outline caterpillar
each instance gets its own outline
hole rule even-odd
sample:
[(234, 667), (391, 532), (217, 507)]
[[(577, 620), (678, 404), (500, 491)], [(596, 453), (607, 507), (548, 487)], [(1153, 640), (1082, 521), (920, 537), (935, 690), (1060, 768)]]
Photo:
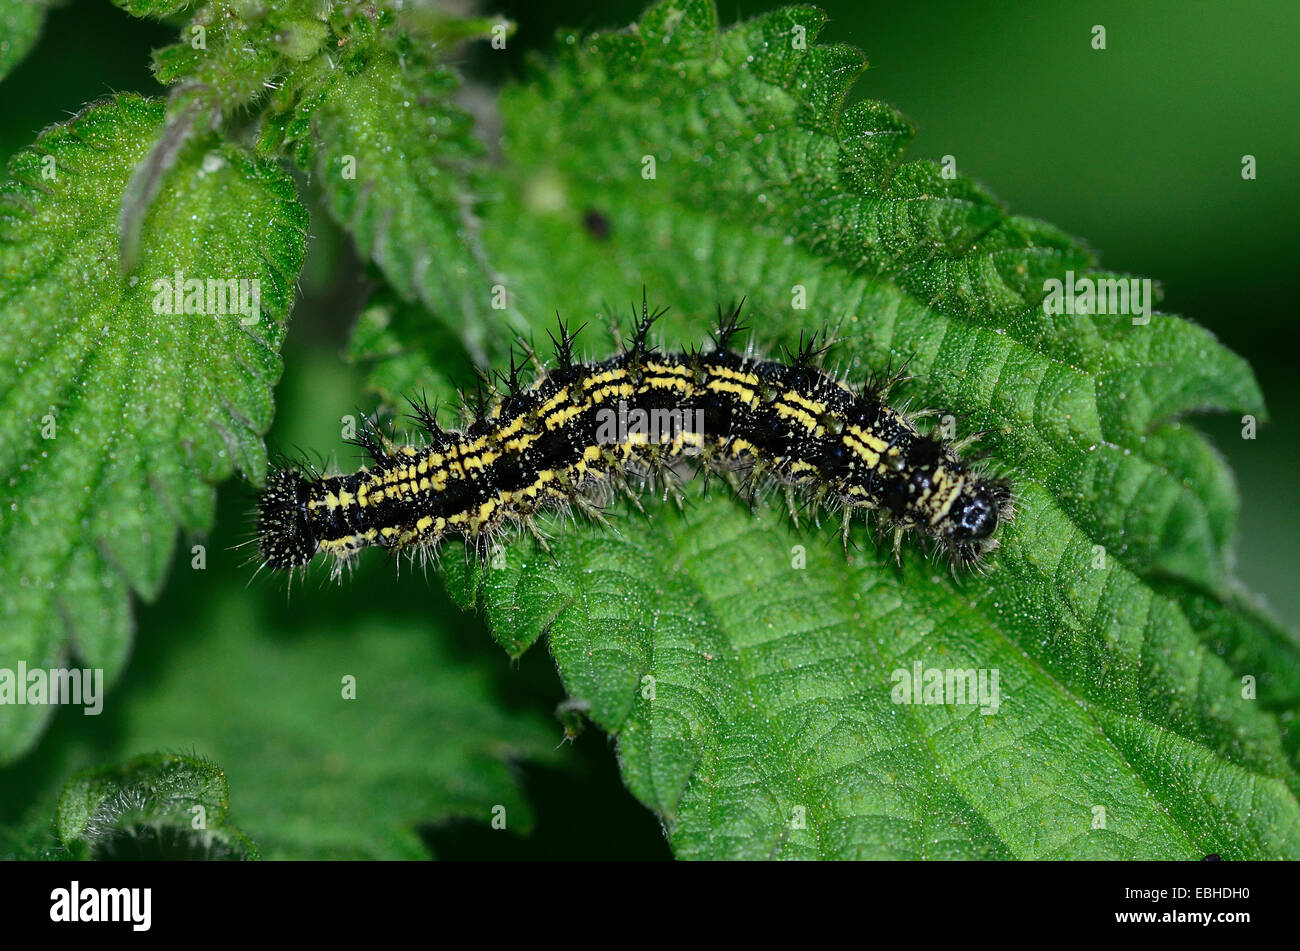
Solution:
[(635, 487), (649, 483), (675, 488), (682, 464), (694, 462), (706, 478), (717, 472), (752, 501), (761, 487), (780, 487), (797, 524), (802, 496), (816, 513), (824, 504), (840, 508), (845, 549), (855, 512), (875, 510), (892, 530), (895, 559), (906, 531), (925, 535), (959, 567), (979, 566), (982, 556), (999, 546), (994, 531), (1013, 514), (1012, 492), (1006, 482), (981, 473), (959, 455), (960, 448), (918, 431), (912, 416), (887, 405), (890, 388), (904, 378), (900, 370), (855, 390), (820, 368), (828, 334), (805, 341), (783, 361), (759, 359), (750, 345), (743, 354), (730, 345), (743, 330), (740, 305), (720, 315), (712, 346), (668, 353), (648, 343), (650, 328), (666, 309), (650, 312), (644, 299), (630, 344), (604, 361), (587, 363), (574, 359), (575, 337), (560, 320), (554, 365), (525, 385), (513, 357), (501, 391), (481, 395), (464, 430), (443, 430), (425, 399), (410, 400), (422, 437), (418, 443), (399, 443), (367, 418), (354, 442), (368, 453), (371, 463), (352, 473), (326, 476), (309, 466), (287, 465), (272, 471), (258, 507), (256, 540), (264, 566), (294, 571), (323, 553), (334, 558), (336, 575), (369, 546), (435, 557), (443, 540), (459, 536), (485, 560), (501, 533), (522, 526), (548, 547), (532, 516), (543, 510), (579, 510), (599, 522), (611, 497), (621, 492), (641, 508)]

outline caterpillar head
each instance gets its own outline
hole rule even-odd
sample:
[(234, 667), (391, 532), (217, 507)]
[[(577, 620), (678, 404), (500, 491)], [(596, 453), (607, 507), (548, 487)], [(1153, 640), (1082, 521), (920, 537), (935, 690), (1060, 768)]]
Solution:
[(283, 569), (306, 566), (318, 551), (318, 543), (311, 529), (307, 508), (310, 483), (300, 472), (291, 468), (281, 468), (268, 475), (267, 486), (259, 505), (257, 518), (258, 548), (266, 564), (275, 569)]
[(944, 539), (955, 553), (958, 561), (964, 566), (975, 565), (984, 554), (997, 548), (999, 543), (993, 536), (999, 525), (1012, 517), (1013, 511), (1011, 490), (1007, 485), (995, 480), (976, 478), (968, 481), (952, 504), (945, 522)]

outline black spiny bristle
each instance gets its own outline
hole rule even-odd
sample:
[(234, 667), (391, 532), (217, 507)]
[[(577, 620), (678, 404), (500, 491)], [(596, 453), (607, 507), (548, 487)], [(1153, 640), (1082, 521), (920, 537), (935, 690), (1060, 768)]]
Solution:
[(452, 441), (452, 437), (442, 429), (437, 420), (437, 414), (438, 408), (436, 402), (431, 406), (426, 393), (422, 392), (418, 398), (407, 397), (407, 401), (413, 409), (413, 413), (407, 414), (407, 418), (411, 419), (416, 422), (434, 446), (443, 446)]
[(831, 347), (829, 340), (829, 333), (824, 331), (820, 334), (824, 343), (821, 347), (817, 347), (818, 333), (814, 331), (805, 341), (805, 334), (801, 330), (798, 344), (795, 350), (785, 348), (788, 357), (793, 367), (802, 369), (819, 368), (821, 363), (821, 357), (828, 352)]
[(715, 352), (729, 351), (733, 337), (749, 329), (740, 323), (740, 316), (745, 303), (745, 297), (731, 308), (730, 312), (724, 315), (720, 304), (718, 307), (718, 321), (719, 325), (717, 331), (711, 335), (715, 345)]
[(669, 308), (665, 306), (650, 312), (644, 286), (641, 311), (638, 319), (634, 306), (633, 310), (633, 316), (635, 328), (631, 346), (627, 349), (634, 357), (641, 358), (654, 351), (654, 347), (648, 345), (648, 334), (653, 323), (667, 313)]
[(864, 394), (879, 400), (886, 400), (893, 388), (899, 384), (915, 378), (907, 374), (907, 368), (913, 358), (910, 354), (895, 368), (892, 354), (883, 374), (869, 378), (864, 389)]
[(491, 385), (490, 378), (481, 372), (473, 391), (467, 392), (462, 391), (462, 397), (464, 413), (470, 420), (470, 432), (477, 436), (480, 430), (488, 424), (490, 413), (495, 403), (496, 394)]
[(353, 437), (343, 440), (347, 443), (358, 447), (365, 451), (375, 463), (384, 463), (390, 459), (390, 454), (388, 450), (388, 440), (385, 435), (380, 429), (376, 417), (359, 411), (359, 428)]
[(548, 335), (553, 343), (556, 361), (559, 368), (567, 369), (573, 366), (573, 345), (578, 335), (586, 327), (586, 323), (579, 326), (577, 330), (570, 333), (559, 313), (556, 313), (559, 333), (559, 340), (548, 330)]
[(504, 388), (507, 397), (517, 397), (522, 388), (519, 377), (521, 367), (516, 363), (514, 347), (509, 352), (510, 366), (508, 373), (500, 371), (494, 371), (494, 375)]

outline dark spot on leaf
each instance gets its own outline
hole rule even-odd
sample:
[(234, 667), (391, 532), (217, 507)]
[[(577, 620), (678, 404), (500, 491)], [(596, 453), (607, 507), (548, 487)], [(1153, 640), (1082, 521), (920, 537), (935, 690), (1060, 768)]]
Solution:
[(598, 240), (605, 241), (611, 236), (611, 223), (607, 217), (594, 209), (589, 209), (584, 213), (583, 220), (584, 226), (589, 233)]

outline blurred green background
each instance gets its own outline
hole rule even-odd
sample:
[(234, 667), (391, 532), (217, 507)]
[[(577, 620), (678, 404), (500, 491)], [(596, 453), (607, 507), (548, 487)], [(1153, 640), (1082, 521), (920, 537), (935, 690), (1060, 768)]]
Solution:
[[(858, 45), (872, 63), (856, 95), (886, 100), (908, 115), (919, 128), (911, 158), (954, 156), (960, 170), (981, 180), (1014, 211), (1046, 219), (1089, 242), (1109, 269), (1155, 278), (1164, 284), (1164, 308), (1207, 326), (1254, 364), (1272, 415), (1255, 441), (1244, 441), (1236, 417), (1198, 419), (1236, 469), (1242, 497), (1238, 576), (1292, 627), (1300, 616), (1296, 540), (1300, 533), (1300, 486), (1291, 434), (1300, 421), (1299, 331), (1296, 324), (1300, 133), (1300, 73), (1292, 47), (1300, 32), (1300, 5), (1289, 0), (1200, 3), (1172, 0), (1046, 4), (1021, 0), (911, 3), (828, 0), (826, 39)], [(103, 0), (80, 0), (51, 13), (39, 47), (0, 88), (0, 155), (6, 157), (91, 100), (115, 91), (160, 92), (149, 73), (149, 50), (175, 39), (173, 28), (132, 19)], [(366, 287), (351, 252), (310, 192), (313, 239), (285, 354), (287, 369), (272, 446), (338, 447), (337, 415), (366, 402), (357, 373), (339, 355)], [(443, 830), (438, 854), (594, 855), (666, 856), (656, 822), (623, 792), (605, 739), (587, 734), (554, 764), (528, 771), (527, 790), (537, 805), (538, 841), (507, 843), (470, 827)], [(640, 15), (641, 0), (596, 3), (511, 1), (482, 8), (514, 18), (520, 27), (505, 54), (470, 48), (459, 54), (465, 72), (489, 83), (521, 76), (527, 51), (549, 49), (556, 29), (620, 27)], [(129, 694), (180, 631), (200, 625), (204, 595), (180, 561), (175, 583), (161, 604), (140, 609), (137, 656), (122, 685)], [(547, 714), (562, 693), (542, 651), (533, 651), (515, 671), (471, 616), (460, 644), (503, 671), (500, 691)], [(240, 538), (251, 496), (246, 488), (224, 487), (209, 575), (241, 577), (239, 558), (223, 549)], [(65, 760), (55, 749), (79, 728), (65, 711), (26, 771), (33, 789)], [(450, 611), (435, 582), (405, 581), (391, 596), (427, 610)], [(0, 823), (34, 808), (26, 782), (0, 795)], [(365, 576), (340, 591), (328, 585), (310, 595), (345, 615)], [(725, 24), (778, 4), (722, 1), (719, 15)], [(1240, 177), (1245, 153), (1257, 158), (1257, 180)], [(1092, 49), (1093, 26), (1105, 26), (1107, 49)], [(256, 597), (282, 598), (282, 592), (253, 588)], [(376, 558), (366, 573), (392, 570)], [(232, 789), (237, 821), (240, 789)]]

